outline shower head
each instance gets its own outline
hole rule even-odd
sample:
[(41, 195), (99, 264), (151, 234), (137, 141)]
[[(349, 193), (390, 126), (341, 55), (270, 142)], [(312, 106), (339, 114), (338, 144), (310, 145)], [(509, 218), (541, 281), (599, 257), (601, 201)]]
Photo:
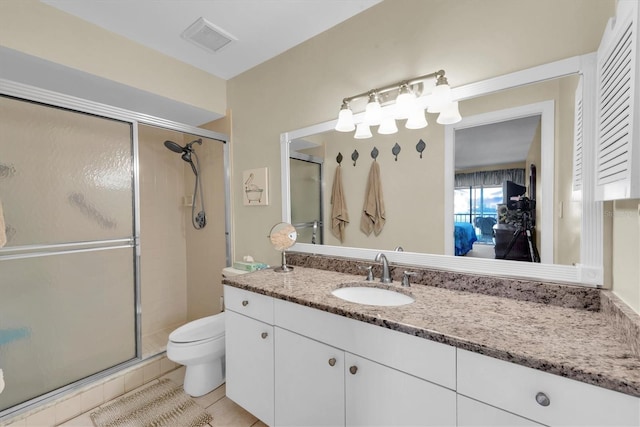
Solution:
[(176, 143), (172, 141), (168, 140), (167, 139), (164, 143), (165, 147), (174, 152), (178, 153), (182, 153), (186, 150), (185, 149)]
[[(183, 147), (173, 141), (167, 140), (164, 143), (165, 147), (176, 153), (185, 153), (193, 151), (192, 146), (195, 143), (202, 145), (202, 139), (197, 139), (187, 144)], [(185, 161), (189, 161), (190, 160), (184, 159)]]
[(194, 156), (196, 155), (194, 151), (191, 147), (195, 143), (202, 145), (202, 139), (197, 139), (187, 144), (183, 147), (173, 141), (167, 140), (164, 143), (165, 147), (172, 151), (176, 153), (182, 154), (181, 159), (190, 164), (193, 171), (196, 176), (198, 176), (198, 168), (194, 163), (192, 159), (192, 152)]
[(195, 143), (202, 145), (202, 139), (197, 139), (187, 144), (185, 147), (186, 150), (192, 150), (191, 146)]

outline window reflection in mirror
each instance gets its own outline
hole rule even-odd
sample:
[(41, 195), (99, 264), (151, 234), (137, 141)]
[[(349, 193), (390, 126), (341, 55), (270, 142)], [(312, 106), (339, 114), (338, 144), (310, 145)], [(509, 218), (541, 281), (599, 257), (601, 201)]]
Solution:
[[(308, 155), (323, 162), (323, 179), (321, 183), (321, 198), (318, 224), (322, 231), (323, 243), (327, 245), (388, 250), (401, 245), (405, 251), (432, 254), (454, 254), (453, 238), (449, 236), (450, 248), (446, 248), (444, 231), (448, 226), (453, 236), (454, 188), (444, 188), (444, 127), (435, 122), (436, 116), (427, 113), (428, 127), (420, 130), (408, 130), (399, 122), (399, 132), (393, 135), (378, 135), (373, 128), (373, 139), (355, 140), (352, 134), (330, 131), (307, 137), (302, 141), (292, 141), (290, 151), (292, 155)], [(546, 262), (570, 265), (579, 262), (580, 230), (580, 204), (571, 200), (571, 172), (572, 168), (574, 96), (579, 77), (575, 75), (512, 89), (459, 102), (461, 114), (465, 117), (552, 100), (554, 107), (554, 171), (549, 179), (553, 188), (547, 189), (540, 185), (543, 166), (537, 159), (538, 173), (536, 198), (538, 203), (536, 223), (538, 240), (545, 236), (552, 242), (539, 241), (539, 249), (551, 243), (553, 258)], [(380, 153), (376, 160), (379, 164), (387, 221), (381, 234), (367, 236), (360, 231), (360, 218), (369, 168), (373, 160), (370, 153), (375, 146)], [(339, 153), (343, 155), (342, 174), (345, 195), (351, 220), (346, 228), (345, 239), (341, 244), (327, 229), (331, 216), (330, 191)], [(553, 193), (548, 218), (543, 218), (541, 205), (545, 191)], [(300, 200), (291, 179), (292, 216), (296, 206), (309, 206), (308, 202)], [(482, 235), (482, 227), (473, 223), (474, 229), (485, 240), (493, 239), (493, 235)], [(427, 144), (421, 158), (416, 146), (421, 139)], [(497, 158), (496, 149), (489, 147), (484, 150), (489, 158)], [(402, 148), (396, 160), (391, 151), (396, 142)], [(355, 149), (360, 155), (354, 165), (351, 156)], [(527, 168), (528, 162), (518, 160), (517, 166)], [(309, 232), (301, 241), (309, 242), (313, 233)], [(482, 168), (496, 168), (495, 164), (484, 164)], [(295, 148), (298, 142), (312, 144)], [(445, 200), (451, 200), (451, 206), (445, 209)], [(493, 192), (494, 188), (486, 187), (482, 191)], [(496, 184), (495, 191), (502, 190), (502, 185)], [(299, 222), (310, 222), (306, 217)], [(448, 191), (452, 196), (444, 197)]]

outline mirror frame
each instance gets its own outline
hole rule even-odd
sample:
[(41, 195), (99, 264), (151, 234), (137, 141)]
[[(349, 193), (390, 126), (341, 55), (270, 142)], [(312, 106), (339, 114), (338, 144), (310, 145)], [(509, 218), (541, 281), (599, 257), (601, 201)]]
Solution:
[[(595, 130), (596, 102), (596, 53), (591, 53), (562, 60), (451, 89), (453, 98), (460, 101), (494, 93), (499, 91), (577, 74), (582, 77), (583, 103), (583, 123), (593, 123), (583, 128), (582, 190), (580, 201), (582, 209), (580, 245), (580, 263), (575, 265), (564, 265), (488, 259), (409, 252), (398, 252), (386, 250), (297, 243), (289, 250), (304, 253), (357, 259), (373, 260), (377, 253), (383, 252), (390, 262), (456, 272), (574, 284), (595, 287), (603, 287), (603, 204), (595, 200), (595, 150), (596, 134)], [(334, 129), (337, 119), (284, 133), (280, 135), (281, 161), (282, 220), (290, 223), (289, 142), (294, 140)], [(449, 209), (446, 205), (448, 196), (453, 200), (453, 184), (454, 156), (453, 145), (445, 145), (445, 186), (452, 189), (450, 197), (445, 190), (445, 212)], [(456, 125), (447, 125), (445, 129), (445, 136), (455, 130)], [(364, 113), (353, 115), (356, 122), (363, 120)], [(554, 207), (549, 207), (553, 219)], [(447, 229), (452, 231), (453, 223)]]

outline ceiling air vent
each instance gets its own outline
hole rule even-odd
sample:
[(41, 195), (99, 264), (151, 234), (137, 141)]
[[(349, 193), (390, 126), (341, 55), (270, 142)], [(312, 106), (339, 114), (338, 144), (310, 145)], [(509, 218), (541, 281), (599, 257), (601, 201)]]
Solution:
[(214, 53), (218, 51), (231, 42), (237, 40), (237, 39), (218, 27), (205, 20), (204, 18), (200, 17), (181, 34), (183, 38), (208, 51)]

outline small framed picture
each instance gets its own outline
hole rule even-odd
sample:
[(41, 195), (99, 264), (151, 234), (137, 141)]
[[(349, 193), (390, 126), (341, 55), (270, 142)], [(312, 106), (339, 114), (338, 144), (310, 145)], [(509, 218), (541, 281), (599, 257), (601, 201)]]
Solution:
[(243, 204), (246, 206), (264, 206), (268, 205), (268, 168), (262, 168), (247, 170), (243, 172)]

